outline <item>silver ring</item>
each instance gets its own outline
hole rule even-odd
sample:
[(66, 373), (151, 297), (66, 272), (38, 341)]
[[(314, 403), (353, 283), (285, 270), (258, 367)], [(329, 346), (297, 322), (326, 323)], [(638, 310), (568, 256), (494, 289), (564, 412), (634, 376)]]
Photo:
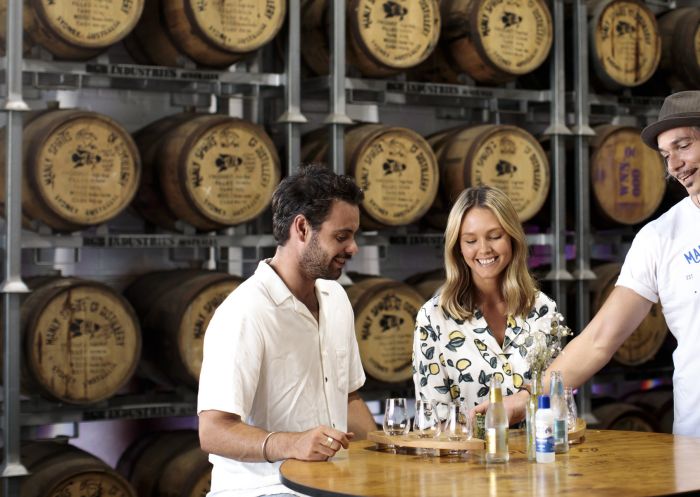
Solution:
[(326, 444), (325, 444), (328, 448), (332, 448), (332, 443), (333, 445), (334, 440), (332, 437), (328, 436), (327, 435)]

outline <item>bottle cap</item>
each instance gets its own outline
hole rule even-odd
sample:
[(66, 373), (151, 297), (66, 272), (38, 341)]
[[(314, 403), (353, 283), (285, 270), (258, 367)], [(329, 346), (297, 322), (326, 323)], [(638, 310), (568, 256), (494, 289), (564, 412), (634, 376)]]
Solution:
[(541, 395), (538, 400), (538, 408), (541, 409), (549, 409), (550, 407), (550, 397), (547, 395)]

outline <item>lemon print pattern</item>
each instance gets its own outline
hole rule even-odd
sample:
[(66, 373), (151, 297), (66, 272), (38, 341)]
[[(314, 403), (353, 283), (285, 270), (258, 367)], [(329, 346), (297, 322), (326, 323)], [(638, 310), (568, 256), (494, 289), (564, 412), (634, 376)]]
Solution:
[(488, 399), (490, 378), (495, 377), (502, 381), (504, 395), (509, 395), (527, 387), (530, 377), (527, 356), (532, 344), (523, 340), (529, 330), (537, 326), (539, 320), (547, 318), (556, 311), (556, 304), (547, 296), (540, 292), (537, 296), (532, 310), (525, 316), (507, 315), (505, 333), (500, 342), (496, 339), (483, 315), (476, 309), (471, 319), (454, 319), (438, 308), (439, 296), (433, 297), (419, 310), (416, 320), (413, 351), (414, 361), (414, 381), (417, 397), (442, 402), (458, 399), (466, 401), (468, 405), (474, 406)]

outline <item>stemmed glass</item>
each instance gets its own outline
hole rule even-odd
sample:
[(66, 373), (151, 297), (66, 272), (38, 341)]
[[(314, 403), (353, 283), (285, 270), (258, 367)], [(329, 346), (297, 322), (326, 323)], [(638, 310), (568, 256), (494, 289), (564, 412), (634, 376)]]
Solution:
[(467, 404), (458, 400), (456, 400), (447, 404), (447, 416), (443, 431), (448, 439), (454, 441), (471, 440), (473, 432), (471, 418), (469, 414), (469, 408)]
[(575, 430), (576, 426), (577, 418), (577, 408), (575, 400), (573, 393), (572, 387), (565, 387), (564, 394), (567, 406), (567, 418), (568, 430), (571, 431)]
[(410, 426), (407, 405), (407, 400), (404, 398), (390, 398), (385, 400), (385, 408), (383, 422), (383, 430), (386, 435), (393, 436), (405, 435), (409, 432)]
[(436, 404), (428, 400), (416, 399), (416, 411), (414, 421), (414, 431), (422, 438), (437, 437), (440, 433), (441, 427)]

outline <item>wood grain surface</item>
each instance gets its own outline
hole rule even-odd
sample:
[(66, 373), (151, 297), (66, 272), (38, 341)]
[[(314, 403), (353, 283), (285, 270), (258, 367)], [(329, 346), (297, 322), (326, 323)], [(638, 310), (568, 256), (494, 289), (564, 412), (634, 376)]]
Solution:
[(352, 442), (349, 450), (340, 452), (331, 461), (316, 463), (288, 460), (281, 465), (281, 482), (293, 489), (313, 496), (401, 496), (546, 495), (630, 497), (680, 493), (700, 490), (700, 473), (696, 469), (700, 451), (700, 439), (666, 434), (595, 430), (587, 430), (584, 443), (572, 446), (567, 454), (557, 454), (554, 464), (528, 463), (524, 447), (524, 438), (514, 433), (510, 440), (510, 463), (499, 465), (486, 465), (481, 451), (458, 457), (436, 457), (379, 452), (370, 441)]

